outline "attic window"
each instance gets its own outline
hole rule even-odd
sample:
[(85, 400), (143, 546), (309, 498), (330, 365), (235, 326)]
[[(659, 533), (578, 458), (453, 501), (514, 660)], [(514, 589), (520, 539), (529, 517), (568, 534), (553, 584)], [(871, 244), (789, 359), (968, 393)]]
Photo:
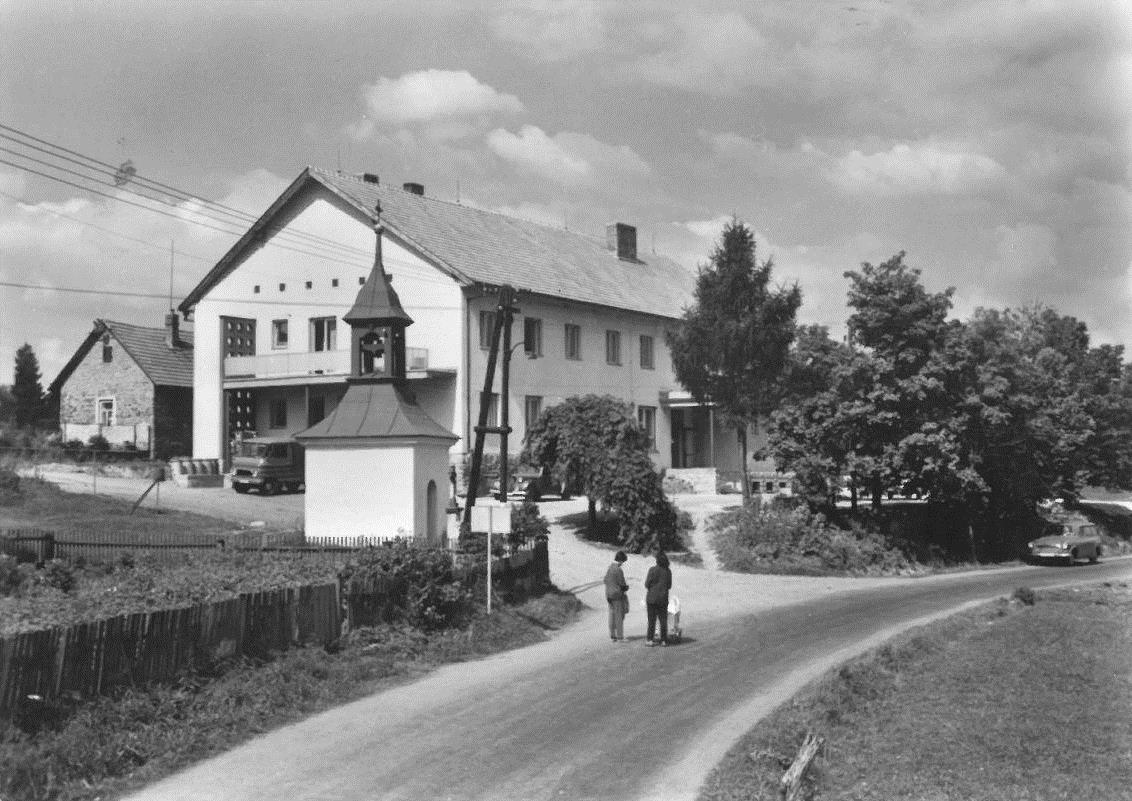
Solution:
[(253, 293), (255, 294), (259, 294), (260, 292), (260, 285), (254, 285), (253, 289)]
[(312, 289), (312, 282), (310, 281), (306, 281), (305, 284), (305, 288), (308, 290)]
[(279, 291), (283, 293), (286, 289), (286, 284), (284, 283), (280, 283), (279, 286)]
[(102, 348), (102, 361), (105, 363), (111, 363), (113, 359), (113, 347), (108, 344), (104, 344)]
[(332, 287), (338, 287), (339, 285), (339, 279), (335, 278), (333, 279), (332, 280)]
[(358, 280), (358, 284), (360, 285), (364, 285), (366, 280), (365, 276), (360, 276)]

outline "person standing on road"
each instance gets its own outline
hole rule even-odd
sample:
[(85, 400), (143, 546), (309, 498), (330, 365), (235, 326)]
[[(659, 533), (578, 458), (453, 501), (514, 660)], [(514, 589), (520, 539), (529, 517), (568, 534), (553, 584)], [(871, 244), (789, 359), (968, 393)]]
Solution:
[(614, 557), (614, 561), (608, 568), (604, 579), (605, 591), (609, 608), (609, 631), (612, 642), (624, 642), (623, 621), (628, 610), (627, 587), (622, 567), (623, 563), (627, 561), (627, 556), (624, 551), (618, 551)]
[(646, 594), (647, 628), (646, 645), (655, 646), (654, 635), (658, 618), (660, 631), (659, 645), (667, 647), (667, 619), (668, 595), (672, 585), (672, 577), (668, 557), (661, 551), (656, 554), (656, 564), (649, 569), (645, 580)]

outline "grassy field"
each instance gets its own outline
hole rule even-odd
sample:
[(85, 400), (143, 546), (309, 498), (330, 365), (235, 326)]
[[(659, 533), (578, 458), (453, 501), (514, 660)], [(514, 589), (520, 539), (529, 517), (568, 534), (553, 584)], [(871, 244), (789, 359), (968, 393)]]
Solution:
[(1029, 593), (916, 630), (835, 671), (771, 715), (737, 744), (707, 780), (699, 800), (777, 799), (777, 783), (808, 731), (825, 736), (826, 746), (807, 776), (807, 799), (874, 799), (1016, 801), (1089, 798), (1115, 801), (1132, 798), (1132, 637), (1132, 589), (1122, 584), (1034, 593), (1032, 606), (1018, 600)]

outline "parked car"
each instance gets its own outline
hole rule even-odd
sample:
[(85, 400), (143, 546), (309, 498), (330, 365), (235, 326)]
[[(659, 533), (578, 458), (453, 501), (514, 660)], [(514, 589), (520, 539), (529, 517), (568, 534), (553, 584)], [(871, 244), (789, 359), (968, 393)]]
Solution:
[(1066, 525), (1061, 533), (1041, 537), (1028, 543), (1030, 559), (1035, 561), (1050, 560), (1063, 560), (1070, 564), (1086, 559), (1091, 563), (1097, 562), (1102, 553), (1103, 548), (1101, 538), (1095, 525), (1083, 524), (1075, 527)]
[(298, 491), (305, 483), (305, 469), (304, 448), (296, 441), (289, 438), (256, 437), (236, 442), (232, 462), (231, 480), (234, 491), (243, 494), (256, 487), (262, 495), (273, 495), (280, 491)]

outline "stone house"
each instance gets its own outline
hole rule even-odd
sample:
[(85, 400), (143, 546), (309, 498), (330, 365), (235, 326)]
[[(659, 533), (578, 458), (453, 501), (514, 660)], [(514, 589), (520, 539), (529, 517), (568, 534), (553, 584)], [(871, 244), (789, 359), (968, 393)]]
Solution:
[(188, 453), (192, 443), (193, 365), (192, 333), (180, 331), (178, 314), (170, 312), (164, 328), (152, 328), (103, 319), (96, 319), (91, 331), (47, 390), (58, 401), (60, 432), (63, 439), (87, 442), (93, 435), (101, 435), (114, 447), (125, 446), (148, 452), (152, 458), (165, 458)]

